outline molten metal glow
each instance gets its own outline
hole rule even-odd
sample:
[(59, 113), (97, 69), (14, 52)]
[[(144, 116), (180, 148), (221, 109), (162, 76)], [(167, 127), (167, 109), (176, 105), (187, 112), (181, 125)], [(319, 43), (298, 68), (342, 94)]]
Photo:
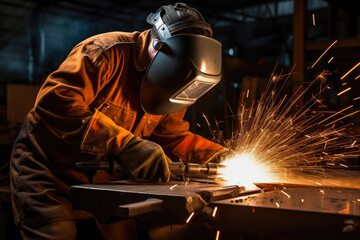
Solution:
[(265, 165), (250, 154), (243, 153), (241, 154), (237, 154), (234, 156), (225, 160), (222, 164), (224, 168), (219, 169), (219, 173), (226, 182), (226, 183), (230, 185), (234, 184), (244, 186), (248, 189), (252, 189), (257, 187), (252, 183), (259, 182), (263, 183), (267, 182), (271, 182), (274, 180), (274, 176), (272, 174), (271, 168)]

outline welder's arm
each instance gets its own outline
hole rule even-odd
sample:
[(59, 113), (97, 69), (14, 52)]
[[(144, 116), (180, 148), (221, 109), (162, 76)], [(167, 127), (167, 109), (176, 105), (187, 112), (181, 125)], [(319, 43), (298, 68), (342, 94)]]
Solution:
[[(89, 106), (98, 94), (109, 81), (109, 74), (119, 71), (118, 67), (108, 62), (112, 59), (105, 55), (104, 50), (95, 45), (91, 44), (90, 45), (78, 44), (71, 52), (67, 58), (58, 69), (49, 75), (38, 94), (35, 105), (35, 111), (37, 122), (34, 130), (42, 149), (46, 149), (46, 154), (51, 157), (52, 161), (56, 166), (60, 165), (72, 165), (77, 161), (84, 159), (93, 160), (97, 156), (82, 154), (79, 153), (79, 146), (87, 124), (94, 112)], [(121, 63), (122, 56), (120, 52), (117, 56), (119, 62)]]
[(87, 152), (95, 154), (110, 155), (120, 164), (120, 167), (129, 172), (133, 179), (160, 179), (165, 182), (168, 182), (170, 178), (170, 173), (168, 165), (169, 160), (160, 146), (154, 142), (142, 139), (133, 135), (132, 133), (117, 125), (109, 118), (100, 112), (96, 111), (89, 123), (81, 144), (81, 150)]
[(150, 137), (150, 138), (161, 145), (168, 156), (175, 159), (180, 159), (186, 162), (193, 162), (201, 164), (205, 164), (209, 162), (219, 162), (219, 157), (229, 150), (220, 145), (204, 138), (189, 131), (189, 123), (183, 119), (186, 109), (184, 110), (171, 114), (165, 116), (161, 121)]

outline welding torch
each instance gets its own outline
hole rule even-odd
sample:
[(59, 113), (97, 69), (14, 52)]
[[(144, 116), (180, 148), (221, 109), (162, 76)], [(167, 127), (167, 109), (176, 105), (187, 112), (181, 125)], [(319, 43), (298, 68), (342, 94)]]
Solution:
[[(169, 169), (173, 176), (180, 177), (183, 181), (187, 178), (208, 178), (212, 176), (216, 176), (218, 173), (218, 169), (222, 167), (222, 164), (212, 163), (208, 163), (204, 165), (193, 163), (185, 163), (181, 162), (172, 162), (168, 163)], [(88, 162), (79, 162), (75, 163), (75, 167), (84, 170), (92, 171), (99, 170), (103, 170), (107, 172), (111, 175), (115, 173), (120, 173), (125, 174), (127, 173), (126, 169), (122, 168), (116, 161), (112, 160), (106, 160), (108, 161)]]

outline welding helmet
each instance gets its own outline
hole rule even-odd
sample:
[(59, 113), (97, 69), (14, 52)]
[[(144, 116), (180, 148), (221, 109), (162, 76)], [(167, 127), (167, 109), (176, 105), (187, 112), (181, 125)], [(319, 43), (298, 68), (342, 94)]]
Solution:
[[(144, 77), (141, 86), (140, 95), (142, 108), (147, 113), (154, 115), (161, 115), (173, 113), (183, 109), (191, 105), (204, 94), (217, 84), (221, 78), (221, 43), (211, 38), (212, 32), (211, 28), (205, 21), (201, 14), (195, 9), (189, 7), (185, 4), (181, 3), (163, 6), (155, 13), (151, 13), (147, 18), (147, 22), (153, 25), (153, 29), (159, 37), (161, 42), (161, 46), (150, 64)], [(189, 33), (183, 30), (188, 28), (201, 30), (206, 33), (204, 35)]]

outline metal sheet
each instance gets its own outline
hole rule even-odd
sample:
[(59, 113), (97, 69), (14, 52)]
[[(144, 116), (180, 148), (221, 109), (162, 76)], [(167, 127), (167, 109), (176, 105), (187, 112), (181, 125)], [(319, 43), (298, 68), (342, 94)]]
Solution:
[(92, 184), (73, 186), (70, 190), (70, 201), (75, 209), (84, 210), (93, 213), (98, 220), (102, 223), (108, 222), (117, 217), (117, 209), (119, 205), (124, 205), (144, 201), (150, 198), (163, 200), (161, 210), (158, 214), (165, 218), (170, 223), (184, 223), (191, 213), (200, 214), (205, 206), (212, 201), (231, 197), (238, 196), (243, 188), (235, 186), (224, 187), (216, 184), (194, 183), (172, 182), (167, 184), (161, 183), (132, 182), (126, 181), (120, 181), (107, 184)]
[(360, 220), (360, 189), (309, 187), (293, 187), (291, 188), (284, 188), (261, 193), (218, 201), (210, 205), (218, 207), (217, 222), (217, 227), (226, 232), (237, 232), (253, 234), (260, 234), (269, 236), (286, 237), (293, 239), (304, 239), (324, 237), (331, 239), (337, 239), (342, 238), (344, 229), (352, 229), (357, 227)]

